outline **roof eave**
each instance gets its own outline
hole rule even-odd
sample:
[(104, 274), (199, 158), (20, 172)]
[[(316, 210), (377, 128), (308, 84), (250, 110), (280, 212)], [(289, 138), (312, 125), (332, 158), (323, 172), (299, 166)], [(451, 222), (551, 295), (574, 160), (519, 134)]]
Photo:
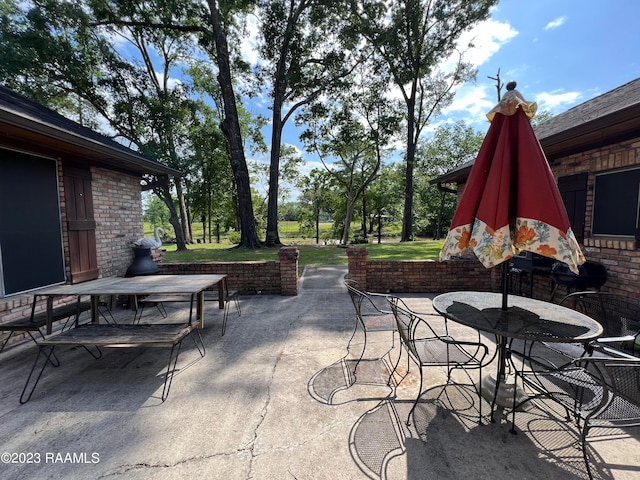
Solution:
[(6, 123), (44, 137), (55, 139), (96, 154), (96, 156), (102, 163), (135, 170), (139, 173), (145, 173), (155, 175), (162, 175), (183, 176), (180, 171), (166, 166), (145, 157), (133, 151), (127, 152), (125, 148), (119, 149), (97, 141), (31, 118), (5, 109), (0, 109), (0, 123)]

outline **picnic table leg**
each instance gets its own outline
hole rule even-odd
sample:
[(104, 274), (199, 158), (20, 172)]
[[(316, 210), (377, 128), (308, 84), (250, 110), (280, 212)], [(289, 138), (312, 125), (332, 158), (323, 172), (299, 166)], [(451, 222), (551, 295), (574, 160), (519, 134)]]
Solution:
[(168, 365), (161, 399), (163, 403), (168, 396), (172, 381), (174, 376), (178, 358), (180, 351), (182, 342), (182, 338), (181, 340), (172, 346)]
[(227, 286), (227, 280), (225, 276), (218, 284), (219, 307), (219, 309), (224, 309), (225, 307), (225, 301)]
[[(199, 353), (202, 358), (204, 357), (206, 353), (206, 349), (202, 338), (200, 333), (200, 329), (195, 329), (195, 336), (193, 336), (193, 340), (196, 347), (197, 348)], [(190, 336), (194, 335), (192, 331), (189, 335)]]
[(196, 298), (197, 306), (197, 316), (198, 328), (202, 329), (204, 326), (204, 291), (199, 291)]
[[(35, 389), (41, 378), (45, 368), (49, 362), (53, 364), (51, 358), (54, 353), (55, 346), (46, 347), (48, 346), (39, 345), (39, 350), (30, 372), (23, 388), (20, 398), (20, 403), (24, 404), (29, 401)], [(26, 397), (25, 396), (32, 378), (37, 369), (38, 363), (44, 353), (44, 361), (34, 382)]]
[(93, 324), (98, 324), (99, 322), (99, 304), (100, 296), (98, 295), (91, 295), (91, 316), (92, 320), (91, 320)]

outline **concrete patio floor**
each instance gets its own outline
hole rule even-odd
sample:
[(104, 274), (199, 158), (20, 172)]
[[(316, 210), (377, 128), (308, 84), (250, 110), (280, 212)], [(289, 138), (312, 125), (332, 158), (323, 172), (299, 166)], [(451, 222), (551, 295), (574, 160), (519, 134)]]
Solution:
[[(575, 425), (536, 407), (516, 415), (516, 435), (510, 434), (510, 419), (498, 410), (495, 423), (488, 423), (489, 404), (483, 403), (484, 423), (478, 426), (478, 399), (469, 388), (446, 384), (444, 368), (425, 369), (427, 387), (408, 428), (404, 423), (419, 385), (415, 365), (391, 398), (391, 389), (385, 385), (388, 371), (381, 356), (389, 349), (390, 333), (373, 333), (355, 385), (347, 387), (345, 374), (361, 347), (362, 336), (355, 338), (349, 355), (346, 348), (354, 326), (354, 310), (342, 281), (346, 267), (306, 268), (298, 296), (241, 296), (242, 315), (238, 318), (232, 306), (225, 336), (220, 336), (222, 313), (214, 305), (207, 306), (203, 339), (208, 351), (202, 359), (190, 338), (185, 339), (169, 396), (164, 403), (160, 399), (170, 348), (106, 349), (103, 358), (95, 360), (82, 348), (56, 348), (61, 367), (48, 367), (30, 401), (22, 406), (18, 400), (38, 348), (28, 342), (0, 353), (0, 435), (2, 439), (0, 477), (4, 479), (278, 479), (519, 479), (587, 479)], [(640, 432), (612, 430), (591, 439), (589, 451), (595, 479), (640, 479)], [(405, 294), (407, 304), (419, 311), (430, 309), (430, 295)], [(172, 322), (186, 317), (186, 308), (168, 307)], [(131, 311), (117, 311), (119, 321), (130, 321)], [(147, 309), (143, 321), (158, 317), (156, 309)], [(453, 335), (460, 336), (471, 333), (459, 325)]]

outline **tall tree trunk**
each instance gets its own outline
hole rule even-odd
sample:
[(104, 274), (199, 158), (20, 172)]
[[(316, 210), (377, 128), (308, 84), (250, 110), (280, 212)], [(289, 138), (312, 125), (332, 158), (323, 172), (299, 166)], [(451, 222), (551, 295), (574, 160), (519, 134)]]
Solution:
[(316, 234), (315, 236), (316, 244), (319, 244), (320, 227), (319, 226), (319, 218), (320, 210), (318, 205), (316, 203), (315, 212), (315, 226)]
[(342, 244), (347, 245), (349, 241), (350, 233), (351, 222), (353, 217), (353, 213), (355, 206), (355, 202), (350, 193), (347, 197), (347, 202), (345, 220), (343, 232)]
[(282, 129), (283, 127), (281, 119), (281, 103), (274, 101), (274, 108), (272, 129), (271, 152), (269, 175), (269, 187), (267, 217), (267, 225), (265, 243), (268, 246), (275, 246), (281, 244), (278, 231), (278, 205), (279, 183), (279, 171), (281, 144)]
[(366, 196), (364, 191), (363, 190), (362, 199), (362, 220), (361, 224), (363, 233), (363, 237), (366, 241), (367, 237), (367, 223)]
[(183, 232), (182, 226), (179, 220), (178, 214), (175, 207), (169, 186), (165, 185), (154, 189), (154, 191), (159, 198), (163, 201), (169, 210), (170, 214), (169, 222), (174, 229), (176, 240), (176, 247), (177, 251), (183, 251), (187, 250), (186, 244)]
[(191, 234), (190, 221), (187, 212), (186, 204), (184, 195), (184, 191), (180, 179), (176, 179), (175, 183), (176, 187), (176, 193), (178, 201), (180, 217), (180, 220), (183, 227), (183, 232), (185, 240), (185, 243), (189, 244), (193, 243), (193, 239)]
[(282, 132), (284, 124), (282, 118), (282, 107), (284, 103), (286, 84), (286, 57), (282, 56), (279, 60), (275, 77), (275, 83), (273, 93), (274, 97), (273, 104), (271, 149), (269, 179), (269, 188), (267, 218), (267, 225), (265, 242), (267, 246), (273, 246), (281, 244), (278, 231), (278, 205), (279, 183), (279, 170), (282, 136)]
[(230, 161), (237, 189), (241, 239), (239, 247), (256, 248), (261, 247), (261, 243), (257, 235), (251, 194), (249, 174), (244, 152), (235, 96), (233, 88), (228, 47), (226, 35), (221, 22), (216, 0), (208, 0), (213, 31), (215, 37), (216, 53), (216, 58), (218, 69), (218, 82), (220, 86), (224, 105), (224, 118), (221, 123), (220, 127), (228, 142), (230, 155)]
[(407, 110), (408, 114), (407, 123), (407, 144), (406, 161), (405, 184), (404, 207), (402, 225), (401, 241), (411, 241), (413, 237), (413, 175), (415, 156), (416, 145), (414, 140), (415, 118), (415, 88), (412, 92), (412, 97), (407, 100)]

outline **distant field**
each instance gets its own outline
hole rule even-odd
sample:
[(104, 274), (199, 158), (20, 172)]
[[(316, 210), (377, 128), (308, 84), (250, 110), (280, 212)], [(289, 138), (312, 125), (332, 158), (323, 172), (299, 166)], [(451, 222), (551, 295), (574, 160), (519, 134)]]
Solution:
[[(278, 248), (243, 249), (235, 248), (228, 244), (197, 244), (188, 246), (188, 252), (175, 252), (175, 245), (162, 246), (167, 250), (165, 257), (165, 262), (204, 261), (224, 262), (278, 260)], [(416, 241), (414, 242), (393, 242), (379, 244), (375, 243), (365, 245), (369, 254), (368, 259), (423, 260), (436, 260), (442, 245), (443, 241)], [(346, 248), (332, 245), (322, 246), (303, 244), (297, 244), (300, 254), (299, 260), (300, 270), (309, 265), (344, 265), (348, 264)]]
[[(176, 252), (176, 244), (166, 244), (161, 247), (166, 251), (164, 262), (190, 262), (205, 261), (224, 262), (278, 260), (278, 248), (241, 249), (229, 242), (227, 237), (223, 236), (220, 243), (196, 243), (188, 246), (187, 252)], [(280, 222), (279, 227), (280, 238), (283, 244), (297, 246), (300, 252), (299, 263), (301, 272), (306, 265), (347, 265), (346, 248), (335, 245), (330, 239), (331, 223), (321, 224), (321, 245), (315, 245), (315, 238), (300, 236), (298, 222)], [(367, 246), (370, 259), (424, 260), (429, 259), (436, 260), (443, 241), (429, 241), (399, 242), (399, 231), (389, 228), (383, 232), (382, 244), (378, 244), (376, 236), (370, 234)], [(202, 242), (202, 226), (194, 223), (193, 229), (194, 239), (198, 239)], [(153, 236), (153, 226), (145, 225), (145, 236)], [(328, 245), (323, 245), (326, 238)], [(354, 224), (354, 229), (360, 227)]]
[[(283, 243), (290, 243), (315, 245), (315, 235), (301, 235), (298, 222), (294, 221), (283, 221), (279, 223), (279, 232), (280, 238)], [(320, 234), (320, 243), (329, 242), (336, 239), (336, 235), (332, 235), (332, 223), (328, 222), (319, 224)], [(400, 225), (390, 224), (385, 227), (382, 232), (383, 240), (391, 240), (395, 238), (399, 238), (401, 229)], [(203, 241), (203, 231), (202, 224), (195, 222), (192, 226), (192, 232), (194, 241), (198, 240)], [(149, 237), (153, 237), (154, 233), (153, 225), (145, 224), (145, 236)], [(221, 244), (230, 245), (227, 233), (221, 235)], [(174, 238), (173, 229), (170, 227), (165, 228), (167, 236)], [(369, 234), (369, 242), (377, 241), (376, 231), (372, 234)], [(361, 225), (353, 223), (352, 232), (357, 231)], [(259, 237), (264, 239), (264, 232), (260, 232)], [(217, 241), (214, 236), (213, 241)]]

